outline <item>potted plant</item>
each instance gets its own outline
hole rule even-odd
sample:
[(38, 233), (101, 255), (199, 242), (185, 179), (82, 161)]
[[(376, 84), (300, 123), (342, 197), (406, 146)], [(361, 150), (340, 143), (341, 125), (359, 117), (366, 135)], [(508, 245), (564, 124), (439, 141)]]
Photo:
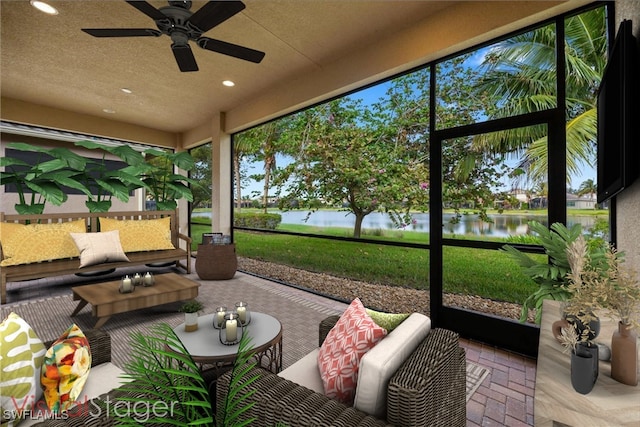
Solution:
[[(142, 153), (133, 149), (128, 145), (113, 146), (86, 140), (75, 142), (75, 145), (92, 150), (98, 150), (102, 152), (102, 157), (89, 159), (83, 169), (78, 171), (74, 177), (85, 184), (87, 199), (85, 203), (90, 212), (107, 212), (111, 209), (113, 195), (123, 202), (128, 202), (130, 192), (138, 188), (145, 187), (144, 182), (139, 178), (140, 172), (140, 166), (144, 164), (144, 159)], [(106, 164), (106, 153), (110, 153), (120, 159), (128, 165), (118, 170), (109, 170)]]
[[(578, 223), (569, 228), (560, 223), (555, 223), (549, 228), (538, 222), (532, 220), (529, 224), (530, 229), (536, 233), (540, 243), (548, 257), (547, 262), (541, 262), (529, 256), (512, 245), (506, 245), (502, 248), (523, 270), (535, 282), (539, 285), (538, 289), (526, 298), (523, 304), (520, 321), (525, 322), (528, 317), (529, 310), (535, 310), (535, 321), (538, 325), (541, 322), (543, 300), (548, 299), (565, 301), (572, 295), (568, 287), (569, 283), (568, 275), (571, 270), (567, 256), (567, 249), (582, 233), (582, 226)], [(603, 258), (604, 249), (597, 241), (586, 247), (590, 255), (590, 262), (600, 262)]]
[(634, 272), (623, 266), (624, 257), (612, 247), (608, 248), (602, 261), (597, 263), (590, 262), (590, 257), (582, 236), (568, 248), (568, 256), (572, 270), (569, 276), (571, 296), (564, 311), (585, 323), (590, 321), (597, 310), (618, 320), (618, 330), (613, 333), (611, 348), (611, 374), (614, 379), (622, 383), (635, 386), (638, 382), (637, 369), (637, 340), (635, 330), (639, 326), (640, 310), (640, 287)]
[(179, 311), (185, 313), (185, 331), (190, 332), (194, 331), (198, 329), (198, 312), (204, 308), (203, 304), (197, 300), (193, 299), (186, 302), (182, 305)]
[(570, 325), (566, 327), (563, 327), (560, 336), (560, 341), (564, 348), (563, 352), (571, 354), (571, 382), (574, 390), (582, 394), (587, 394), (593, 389), (599, 373), (599, 366), (598, 347), (583, 335), (579, 335), (574, 327)]
[(46, 202), (59, 206), (68, 199), (62, 187), (69, 187), (85, 192), (88, 188), (76, 178), (77, 172), (85, 169), (86, 159), (65, 148), (45, 148), (23, 143), (9, 143), (6, 147), (14, 150), (37, 153), (36, 162), (28, 162), (19, 158), (7, 156), (0, 158), (0, 167), (4, 167), (4, 171), (0, 172), (0, 185), (14, 185), (20, 201), (15, 205), (16, 213), (21, 214), (43, 214)]

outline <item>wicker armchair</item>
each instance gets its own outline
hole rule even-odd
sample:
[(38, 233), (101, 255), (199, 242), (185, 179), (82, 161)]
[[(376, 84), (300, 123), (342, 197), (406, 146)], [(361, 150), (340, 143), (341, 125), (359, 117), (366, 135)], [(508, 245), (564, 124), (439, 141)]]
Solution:
[[(387, 420), (375, 418), (260, 368), (253, 368), (242, 379), (259, 378), (250, 386), (255, 392), (248, 400), (255, 403), (252, 409), (243, 414), (244, 419), (255, 418), (254, 426), (273, 426), (280, 422), (290, 427), (327, 426), (380, 426), (393, 425), (399, 427), (424, 426), (466, 426), (466, 403), (465, 350), (459, 346), (457, 334), (448, 330), (435, 328), (431, 331), (414, 352), (395, 373), (388, 386), (387, 409)], [(217, 404), (224, 401), (230, 379), (230, 372), (218, 378), (217, 391)], [(323, 342), (339, 316), (332, 316), (319, 323), (319, 345)]]
[[(84, 330), (84, 332), (89, 342), (92, 359), (92, 367), (105, 363), (111, 362), (111, 338), (109, 334), (99, 329)], [(80, 416), (69, 417), (65, 419), (51, 419), (35, 424), (35, 426), (42, 427), (62, 427), (91, 425), (93, 427), (110, 427), (114, 425), (114, 420), (105, 416), (103, 417), (93, 417), (88, 412)], [(44, 344), (48, 348), (53, 344), (53, 340)], [(89, 406), (90, 408), (94, 409), (98, 406)]]

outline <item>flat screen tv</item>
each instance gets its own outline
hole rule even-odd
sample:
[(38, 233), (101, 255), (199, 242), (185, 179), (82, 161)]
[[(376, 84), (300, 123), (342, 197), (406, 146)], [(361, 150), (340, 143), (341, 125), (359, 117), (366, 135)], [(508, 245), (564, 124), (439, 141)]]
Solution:
[(597, 202), (601, 203), (608, 200), (630, 186), (637, 177), (640, 170), (639, 148), (640, 142), (640, 82), (640, 53), (638, 43), (632, 32), (632, 21), (626, 20), (620, 24), (597, 95), (597, 116), (598, 120), (597, 147)]

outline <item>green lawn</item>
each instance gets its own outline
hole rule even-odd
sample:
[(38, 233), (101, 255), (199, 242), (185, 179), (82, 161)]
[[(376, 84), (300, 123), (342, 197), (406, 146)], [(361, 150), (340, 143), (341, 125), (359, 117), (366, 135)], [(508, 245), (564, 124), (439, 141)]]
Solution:
[[(429, 250), (408, 248), (353, 242), (347, 242), (296, 236), (248, 232), (236, 230), (234, 236), (239, 256), (284, 264), (316, 272), (324, 272), (338, 276), (382, 284), (427, 289), (429, 281)], [(501, 251), (452, 247), (444, 247), (444, 292), (468, 294), (503, 301), (522, 303), (527, 296), (536, 289), (537, 285), (521, 272), (520, 268)], [(373, 239), (389, 239), (425, 243), (425, 233), (405, 231), (392, 231), (378, 235), (365, 237)], [(191, 224), (195, 250), (202, 233), (210, 231), (210, 225)], [(311, 227), (286, 225), (285, 230), (311, 233), (319, 231)], [(323, 228), (321, 233), (347, 236), (350, 230)]]

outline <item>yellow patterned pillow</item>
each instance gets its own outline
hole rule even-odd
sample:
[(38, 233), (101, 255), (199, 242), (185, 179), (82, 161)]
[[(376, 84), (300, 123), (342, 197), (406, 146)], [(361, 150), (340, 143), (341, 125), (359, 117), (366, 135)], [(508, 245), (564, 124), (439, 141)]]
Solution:
[(84, 219), (74, 221), (46, 224), (32, 224), (0, 223), (0, 240), (2, 247), (4, 259), (0, 262), (0, 266), (6, 266), (77, 257), (79, 256), (79, 252), (69, 232), (82, 233), (86, 232), (86, 224)]
[(170, 217), (165, 218), (148, 220), (120, 220), (108, 218), (100, 218), (100, 230), (103, 232), (118, 230), (120, 234), (120, 241), (124, 252), (133, 252), (159, 250), (170, 249), (176, 249), (171, 241), (170, 221)]
[(12, 312), (0, 324), (0, 415), (1, 413), (0, 424), (4, 427), (16, 426), (21, 420), (23, 411), (34, 409), (33, 404), (41, 397), (41, 391), (37, 386), (46, 349), (42, 342), (27, 322), (16, 313)]

